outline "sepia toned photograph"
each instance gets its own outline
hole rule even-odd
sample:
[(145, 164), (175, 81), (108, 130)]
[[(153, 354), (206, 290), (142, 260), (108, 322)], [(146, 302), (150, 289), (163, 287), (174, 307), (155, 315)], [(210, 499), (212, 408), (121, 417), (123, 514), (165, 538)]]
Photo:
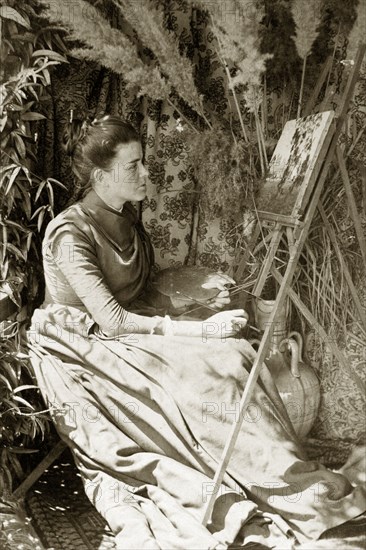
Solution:
[(366, 0), (0, 0), (0, 132), (0, 550), (364, 550), (366, 541)]

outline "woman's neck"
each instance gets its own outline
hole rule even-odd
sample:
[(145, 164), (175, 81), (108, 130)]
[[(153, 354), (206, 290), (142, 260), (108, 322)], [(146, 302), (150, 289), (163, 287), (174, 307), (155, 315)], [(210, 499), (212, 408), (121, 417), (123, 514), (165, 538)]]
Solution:
[(103, 196), (104, 194), (94, 189), (94, 191), (99, 198), (100, 199), (110, 208), (120, 213), (123, 211), (124, 203), (118, 208), (114, 205), (113, 205), (108, 202), (108, 197)]

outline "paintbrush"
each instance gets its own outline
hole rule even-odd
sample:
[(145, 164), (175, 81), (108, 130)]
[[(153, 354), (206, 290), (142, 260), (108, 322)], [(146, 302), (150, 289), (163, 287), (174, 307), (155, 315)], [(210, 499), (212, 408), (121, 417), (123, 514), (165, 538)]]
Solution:
[[(217, 313), (218, 313), (218, 310), (207, 304), (196, 299), (195, 299), (187, 294), (184, 293), (179, 291), (176, 291), (176, 294), (178, 294), (187, 298), (191, 300), (199, 305)], [(261, 331), (255, 327), (250, 325), (245, 325), (249, 328), (259, 333)], [(190, 311), (186, 312), (184, 313), (190, 313)]]

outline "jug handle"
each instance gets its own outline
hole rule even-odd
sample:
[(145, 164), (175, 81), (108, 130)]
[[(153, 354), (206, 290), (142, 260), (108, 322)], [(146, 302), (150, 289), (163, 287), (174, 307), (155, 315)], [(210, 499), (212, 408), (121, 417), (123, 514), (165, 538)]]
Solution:
[(290, 367), (291, 374), (296, 378), (300, 378), (301, 376), (299, 371), (299, 367), (300, 353), (299, 355), (300, 348), (297, 339), (293, 338), (286, 338), (281, 341), (279, 347), (279, 351), (283, 353), (286, 347), (289, 352), (291, 356)]
[(298, 342), (293, 338), (289, 338), (288, 343), (291, 355), (291, 373), (294, 377), (299, 378), (301, 377), (299, 370), (300, 352), (300, 350)]
[(303, 340), (302, 336), (299, 332), (295, 331), (293, 331), (289, 333), (288, 337), (289, 339), (291, 338), (295, 339), (298, 345), (298, 358), (299, 362), (303, 363)]

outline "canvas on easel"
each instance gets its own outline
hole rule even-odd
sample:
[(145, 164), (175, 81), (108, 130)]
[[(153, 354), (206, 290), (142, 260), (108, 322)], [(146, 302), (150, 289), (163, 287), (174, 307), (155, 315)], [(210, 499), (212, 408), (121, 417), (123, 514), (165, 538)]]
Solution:
[(334, 111), (328, 111), (289, 121), (285, 125), (270, 162), (267, 176), (260, 189), (255, 203), (260, 217), (276, 220), (280, 218), (284, 221), (287, 216), (290, 221), (298, 219), (303, 215), (317, 179), (322, 162), (328, 148), (332, 134), (329, 130), (334, 118)]

